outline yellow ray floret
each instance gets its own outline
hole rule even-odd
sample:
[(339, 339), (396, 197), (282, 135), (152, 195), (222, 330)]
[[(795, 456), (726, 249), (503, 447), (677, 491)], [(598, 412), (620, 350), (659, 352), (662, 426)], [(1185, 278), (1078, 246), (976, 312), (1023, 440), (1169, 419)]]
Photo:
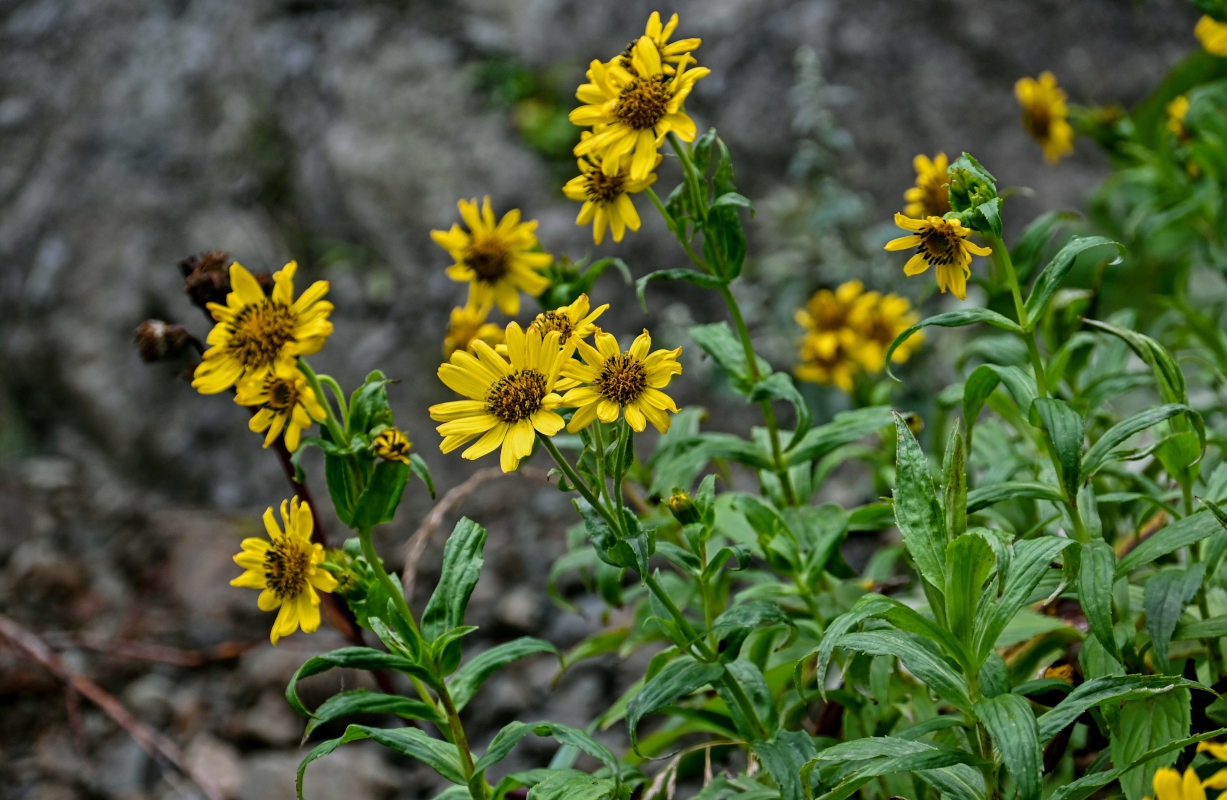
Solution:
[(1055, 77), (1050, 71), (1045, 71), (1036, 79), (1026, 77), (1017, 81), (1014, 88), (1017, 100), (1023, 110), (1023, 126), (1042, 147), (1046, 161), (1055, 164), (1065, 155), (1072, 153), (1074, 132), (1067, 119), (1066, 93), (1058, 87)]
[(520, 210), (514, 208), (496, 222), (489, 196), (485, 196), (480, 207), (477, 200), (460, 200), (457, 205), (468, 232), (455, 223), (448, 231), (435, 230), (430, 233), (434, 242), (445, 249), (455, 261), (446, 271), (451, 280), (470, 283), (468, 306), (481, 307), (496, 304), (503, 313), (510, 316), (518, 313), (520, 303), (519, 292), (523, 291), (532, 296), (539, 296), (549, 285), (549, 280), (539, 272), (552, 264), (553, 257), (537, 250), (536, 220), (521, 222)]
[(991, 249), (971, 242), (966, 238), (971, 232), (957, 220), (931, 216), (921, 219), (911, 219), (900, 213), (895, 213), (895, 225), (914, 233), (890, 241), (884, 246), (889, 252), (916, 248), (916, 252), (905, 265), (904, 272), (909, 276), (923, 273), (931, 266), (935, 268), (937, 283), (941, 292), (949, 291), (961, 300), (966, 299), (966, 286), (972, 255), (984, 256), (991, 254)]
[(596, 419), (612, 424), (622, 415), (633, 430), (641, 433), (649, 422), (662, 433), (670, 429), (671, 419), (667, 412), (677, 413), (678, 409), (672, 399), (661, 390), (667, 386), (673, 375), (680, 374), (683, 369), (677, 359), (682, 349), (650, 351), (651, 341), (648, 331), (644, 329), (626, 352), (621, 352), (614, 335), (604, 332), (596, 332), (595, 347), (581, 341), (576, 348), (583, 361), (571, 360), (563, 367), (563, 374), (584, 384), (568, 391), (563, 398), (563, 404), (577, 408), (567, 428), (572, 433), (587, 427)]
[(467, 399), (436, 404), (429, 409), (432, 419), (442, 423), (436, 429), (443, 438), (440, 448), (444, 452), (450, 452), (473, 439), (478, 439), (461, 454), (465, 459), (476, 459), (501, 447), (500, 465), (504, 472), (512, 472), (531, 451), (536, 433), (552, 436), (564, 427), (564, 420), (556, 411), (563, 399), (554, 391), (563, 364), (575, 348), (570, 344), (560, 345), (558, 332), (523, 331), (514, 321), (506, 327), (506, 358), (482, 341), (473, 341), (472, 352), (457, 351), (439, 368), (438, 375), (444, 384)]
[[(701, 38), (687, 38), (669, 42), (670, 38), (679, 24), (679, 16), (674, 12), (667, 23), (662, 23), (659, 12), (653, 11), (645, 27), (644, 37), (650, 39), (656, 47), (664, 64), (665, 71), (669, 74), (673, 73), (672, 64), (683, 63), (690, 60), (690, 53), (701, 45)], [(639, 41), (635, 39), (621, 56), (625, 65), (630, 65), (633, 47)]]
[(326, 418), (326, 411), (300, 369), (293, 363), (278, 362), (263, 378), (246, 378), (239, 383), (235, 399), (238, 404), (246, 406), (260, 406), (248, 425), (253, 432), (267, 431), (263, 446), (266, 448), (284, 432), (284, 442), (288, 451), (293, 452), (298, 448), (302, 431), (313, 424)]
[(242, 378), (264, 378), (278, 361), (291, 362), (298, 356), (314, 354), (319, 351), (332, 331), (332, 324), (327, 318), (334, 306), (322, 299), (329, 287), (328, 281), (316, 281), (296, 301), (293, 296), (293, 278), (298, 264), (290, 262), (273, 275), (273, 289), (268, 296), (250, 272), (236, 262), (230, 266), (231, 291), (226, 298), (226, 304), (209, 303), (207, 307), (216, 322), (207, 339), (209, 346), (195, 371), (192, 386), (205, 394), (217, 393), (232, 387)]
[(371, 444), (372, 451), (380, 458), (391, 461), (398, 461), (404, 464), (409, 465), (409, 451), (411, 443), (403, 432), (396, 428), (387, 428), (375, 437)]
[(1206, 52), (1219, 57), (1227, 57), (1227, 22), (1219, 22), (1207, 15), (1202, 15), (1196, 24), (1194, 33)]
[(1195, 770), (1191, 768), (1184, 771), (1183, 775), (1174, 768), (1164, 767), (1157, 770), (1153, 780), (1154, 800), (1206, 800), (1206, 788), (1221, 790), (1227, 788), (1227, 769), (1217, 771), (1204, 781), (1199, 778)]
[(467, 306), (452, 308), (444, 341), (444, 358), (450, 358), (451, 354), (458, 350), (468, 350), (473, 340), (481, 340), (493, 346), (501, 344), (503, 340), (504, 330), (501, 326), (486, 321), (489, 310), (488, 306), (481, 307)]
[(696, 123), (681, 108), (697, 80), (708, 74), (709, 70), (702, 67), (691, 67), (683, 60), (671, 76), (666, 73), (656, 44), (649, 37), (640, 37), (632, 49), (629, 68), (620, 57), (606, 63), (593, 60), (587, 74), (589, 82), (578, 87), (576, 97), (584, 104), (570, 112), (570, 119), (576, 126), (592, 128), (592, 136), (581, 141), (574, 151), (576, 156), (592, 155), (602, 160), (602, 169), (608, 174), (617, 174), (623, 158), (629, 158), (629, 179), (646, 180), (656, 164), (657, 148), (666, 135), (672, 132), (685, 142), (693, 141), (696, 134)]
[(320, 598), (316, 591), (332, 592), (338, 584), (333, 575), (320, 566), (325, 560), (324, 548), (319, 544), (311, 542), (313, 519), (310, 507), (296, 497), (288, 503), (283, 501), (280, 508), (283, 530), (278, 525), (272, 507), (268, 508), (263, 517), (268, 539), (248, 538), (243, 540), (241, 552), (233, 560), (246, 571), (232, 581), (230, 585), (261, 590), (257, 606), (263, 611), (279, 610), (270, 635), (273, 645), (299, 628), (308, 633), (318, 630), (320, 622)]
[(923, 154), (916, 155), (913, 164), (916, 174), (915, 186), (905, 191), (906, 206), (904, 212), (908, 217), (942, 216), (951, 210), (949, 199), (949, 190), (948, 159), (944, 153), (939, 153), (931, 160)]

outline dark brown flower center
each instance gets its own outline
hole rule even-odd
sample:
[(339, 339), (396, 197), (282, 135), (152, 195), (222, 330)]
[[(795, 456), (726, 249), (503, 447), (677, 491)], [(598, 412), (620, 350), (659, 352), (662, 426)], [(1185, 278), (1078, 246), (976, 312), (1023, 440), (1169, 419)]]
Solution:
[(949, 222), (941, 220), (936, 223), (927, 226), (917, 233), (921, 240), (918, 250), (929, 264), (935, 267), (959, 262), (963, 254), (963, 239)]
[(616, 199), (623, 191), (624, 178), (621, 173), (611, 176), (604, 173), (598, 166), (585, 174), (585, 194), (588, 200), (607, 203)]
[(464, 261), (476, 274), (479, 280), (488, 283), (495, 283), (507, 273), (510, 267), (510, 256), (504, 242), (496, 236), (474, 237), (464, 255)]
[(265, 407), (278, 412), (290, 412), (298, 401), (299, 397), (298, 387), (295, 381), (274, 376), (270, 376), (266, 379), (265, 386), (266, 399), (264, 403)]
[(596, 387), (600, 395), (605, 398), (624, 406), (639, 398), (646, 387), (646, 369), (642, 361), (629, 353), (622, 353), (607, 359), (597, 378)]
[(663, 76), (636, 77), (620, 94), (614, 112), (619, 119), (633, 129), (644, 130), (653, 128), (666, 114), (668, 104), (672, 96), (669, 77)]
[(538, 331), (543, 336), (552, 331), (557, 331), (559, 335), (559, 344), (565, 344), (574, 333), (574, 327), (568, 313), (556, 311), (546, 311), (538, 314), (529, 329)]
[(240, 309), (231, 325), (231, 335), (227, 346), (228, 352), (248, 369), (252, 369), (266, 366), (277, 358), (286, 344), (294, 340), (293, 331), (295, 316), (290, 307), (266, 298), (261, 302), (247, 305)]
[(922, 213), (926, 216), (942, 216), (951, 210), (949, 199), (949, 178), (946, 172), (929, 174), (917, 184), (922, 193), (921, 203), (924, 209)]
[(491, 388), (486, 399), (486, 410), (504, 423), (513, 423), (527, 418), (541, 408), (543, 399), (547, 393), (545, 376), (536, 369), (529, 368), (516, 371), (499, 379)]
[(1024, 109), (1023, 118), (1023, 126), (1033, 137), (1042, 142), (1049, 138), (1052, 121), (1051, 109), (1047, 103), (1031, 103)]
[(274, 538), (264, 558), (264, 568), (267, 585), (280, 598), (285, 599), (294, 597), (302, 593), (307, 587), (311, 563), (309, 545), (304, 545), (286, 536)]

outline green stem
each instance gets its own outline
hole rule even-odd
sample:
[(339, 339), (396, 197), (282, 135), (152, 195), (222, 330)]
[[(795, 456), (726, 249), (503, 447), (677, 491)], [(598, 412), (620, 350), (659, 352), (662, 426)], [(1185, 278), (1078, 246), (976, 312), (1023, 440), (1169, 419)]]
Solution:
[(627, 467), (628, 467), (627, 454), (630, 449), (631, 435), (630, 425), (623, 418), (620, 422), (621, 426), (619, 433), (615, 462), (615, 470), (613, 478), (613, 503), (616, 513), (621, 514), (623, 506), (622, 491), (622, 485)]
[(460, 757), (462, 772), (473, 800), (486, 800), (487, 796), (486, 785), (484, 778), (474, 782), (475, 766), (464, 729), (457, 710), (444, 681), (439, 681), (437, 692), (447, 718), (452, 740)]
[(603, 428), (603, 424), (598, 420), (590, 428), (592, 433), (596, 458), (597, 485), (599, 497), (608, 499), (609, 497), (606, 481), (605, 467), (606, 459), (606, 452)]
[(301, 356), (298, 360), (298, 366), (317, 397), (320, 403), (326, 409), (326, 419), (322, 422), (327, 427), (330, 437), (337, 446), (342, 447), (347, 444), (347, 438), (337, 419), (331, 402), (322, 389), (320, 379)]
[[(718, 662), (718, 655), (693, 627), (673, 600), (656, 579), (654, 575), (641, 575), (643, 583), (666, 610), (681, 630), (690, 645), (694, 647), (700, 660), (711, 663)], [(727, 690), (741, 712), (754, 728), (757, 738), (766, 739), (767, 731), (743, 688), (725, 667), (724, 671), (719, 681)]]
[(620, 520), (613, 517), (608, 509), (592, 491), (587, 484), (565, 458), (548, 436), (538, 433), (537, 437), (555, 461), (570, 483), (589, 504), (592, 508), (602, 515), (618, 537), (625, 538), (625, 530)]
[(416, 621), (408, 605), (402, 589), (397, 586), (383, 566), (382, 562), (374, 548), (372, 540), (372, 528), (365, 527), (357, 530), (359, 540), (362, 552), (376, 577), (396, 606), (398, 612), (404, 619), (411, 630), (418, 638), (419, 650), (423, 645)]
[(329, 375), (325, 374), (321, 374), (317, 376), (320, 382), (330, 388), (334, 395), (340, 408), (341, 414), (341, 420), (345, 429), (348, 429), (349, 411), (345, 395), (339, 384)]
[(675, 236), (686, 252), (691, 261), (703, 271), (709, 273), (713, 272), (705, 261), (696, 253), (686, 237), (686, 233), (683, 229), (675, 227), (677, 223), (664, 206), (652, 188), (647, 186), (646, 191), (671, 230), (675, 231)]
[(1024, 331), (1022, 335), (1027, 348), (1036, 379), (1038, 397), (1047, 397), (1048, 391), (1045, 371), (1038, 347), (1034, 331), (1029, 329), (1029, 322), (1021, 292), (1021, 287), (1008, 250), (1000, 236), (991, 238), (991, 257), (1001, 270), (1010, 289), (1015, 308), (1018, 323)]

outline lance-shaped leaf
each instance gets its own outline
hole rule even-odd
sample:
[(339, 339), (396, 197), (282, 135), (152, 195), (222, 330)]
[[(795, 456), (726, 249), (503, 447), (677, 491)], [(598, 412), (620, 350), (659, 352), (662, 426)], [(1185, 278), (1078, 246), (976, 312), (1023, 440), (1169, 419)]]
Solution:
[(971, 704), (965, 679), (935, 647), (926, 640), (910, 637), (897, 632), (871, 631), (860, 633), (849, 633), (840, 638), (839, 647), (871, 654), (897, 657), (906, 668), (939, 697), (960, 710), (971, 713)]
[(418, 728), (387, 729), (361, 725), (349, 725), (343, 736), (323, 742), (317, 746), (300, 762), (297, 779), (297, 791), (299, 800), (303, 798), (302, 792), (305, 769), (313, 761), (330, 753), (343, 744), (366, 739), (372, 739), (387, 748), (426, 764), (451, 783), (465, 784), (465, 782), (456, 747), (450, 743), (433, 737)]
[(1126, 576), (1135, 569), (1181, 548), (1189, 546), (1220, 531), (1219, 523), (1210, 512), (1201, 511), (1174, 522), (1148, 537), (1132, 550), (1120, 559), (1116, 572), (1118, 578)]
[(618, 760), (606, 746), (596, 741), (588, 734), (581, 730), (558, 723), (550, 722), (540, 722), (530, 723), (515, 721), (504, 726), (494, 738), (483, 754), (474, 765), (475, 772), (480, 773), (503, 760), (519, 742), (529, 735), (549, 736), (561, 744), (570, 746), (587, 753), (602, 763), (619, 781), (621, 772)]
[(844, 445), (880, 431), (892, 423), (892, 413), (889, 406), (874, 406), (838, 413), (831, 422), (812, 428), (797, 442), (788, 449), (785, 461), (790, 466), (819, 459)]
[(669, 663), (643, 685), (641, 690), (629, 702), (626, 713), (627, 725), (633, 748), (638, 749), (637, 725), (644, 716), (672, 704), (719, 679), (725, 673), (723, 664), (700, 662), (689, 656), (680, 656)]
[(1046, 397), (1036, 399), (1031, 409), (1032, 423), (1042, 427), (1046, 439), (1056, 458), (1060, 470), (1059, 478), (1069, 500), (1075, 500), (1080, 482), (1082, 448), (1084, 429), (1082, 417), (1064, 401)]
[(1045, 744), (1087, 710), (1107, 701), (1117, 702), (1169, 692), (1179, 687), (1202, 688), (1200, 684), (1181, 678), (1170, 676), (1129, 675), (1125, 676), (1108, 676), (1089, 680), (1079, 686), (1058, 704), (1038, 718), (1040, 744)]
[(1204, 449), (1205, 441), (1205, 430), (1200, 414), (1182, 403), (1171, 403), (1145, 410), (1126, 419), (1108, 429), (1086, 452), (1082, 466), (1082, 476), (1084, 480), (1094, 475), (1112, 455), (1113, 450), (1132, 436), (1161, 422), (1181, 414), (1187, 414), (1198, 434), (1200, 446)]
[(1186, 606), (1196, 595), (1205, 577), (1205, 563), (1197, 563), (1185, 568), (1176, 567), (1166, 568), (1151, 576), (1146, 584), (1143, 599), (1143, 606), (1147, 619), (1147, 629), (1151, 637), (1152, 646), (1160, 664), (1167, 664), (1168, 651), (1175, 629)]
[(1006, 770), (1013, 779), (1019, 800), (1038, 800), (1041, 791), (1043, 763), (1036, 719), (1027, 701), (1019, 695), (1007, 693), (982, 700), (975, 704), (975, 713), (987, 730)]
[(486, 539), (486, 529), (467, 518), (463, 518), (456, 526), (445, 545), (442, 571), (437, 585), (422, 614), (421, 627), (423, 636), (430, 642), (446, 632), (462, 626), (468, 601), (478, 581), (483, 561), (482, 553)]
[(902, 416), (896, 413), (897, 451), (896, 486), (894, 492), (894, 507), (896, 522), (903, 536), (905, 545), (923, 579), (937, 589), (945, 585), (945, 551), (948, 540), (944, 512), (938, 499), (926, 457)]
[(312, 716), (298, 695), (297, 687), (300, 680), (337, 668), (345, 668), (361, 670), (392, 670), (399, 671), (423, 681), (430, 685), (434, 684), (434, 675), (418, 664), (402, 656), (366, 647), (346, 647), (310, 658), (296, 671), (286, 688), (286, 698), (291, 707), (305, 716)]
[(1074, 235), (1044, 268), (1036, 280), (1024, 308), (1029, 322), (1027, 330), (1033, 330), (1041, 317), (1048, 302), (1060, 286), (1080, 255), (1095, 248), (1114, 247), (1118, 250), (1113, 263), (1118, 263), (1124, 255), (1124, 247), (1118, 243), (1101, 236), (1080, 237)]
[(448, 680), (449, 692), (458, 711), (463, 709), (487, 678), (506, 665), (527, 656), (547, 652), (557, 655), (557, 651), (551, 643), (532, 637), (521, 637), (514, 640), (494, 646), (467, 661)]
[(926, 318), (911, 326), (896, 337), (889, 347), (885, 357), (888, 374), (895, 378), (889, 367), (893, 353), (900, 345), (918, 331), (927, 327), (960, 327), (980, 323), (986, 323), (995, 327), (1017, 333), (1023, 332), (1017, 323), (1004, 316), (986, 308), (968, 308), (943, 313)]
[(1123, 664), (1123, 659), (1114, 637), (1112, 616), (1113, 586), (1116, 579), (1116, 559), (1114, 549), (1100, 538), (1083, 544), (1078, 574), (1079, 599), (1091, 631), (1109, 653)]
[(304, 732), (308, 736), (321, 725), (343, 717), (355, 714), (394, 714), (405, 719), (422, 719), (442, 726), (446, 725), (446, 721), (434, 706), (421, 700), (358, 689), (334, 695), (319, 706), (312, 715)]

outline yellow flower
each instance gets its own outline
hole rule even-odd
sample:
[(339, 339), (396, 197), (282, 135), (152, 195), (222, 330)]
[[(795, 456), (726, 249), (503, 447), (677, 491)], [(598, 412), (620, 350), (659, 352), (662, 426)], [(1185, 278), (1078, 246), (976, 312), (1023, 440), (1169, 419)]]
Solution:
[(444, 437), (440, 447), (443, 452), (450, 452), (474, 438), (481, 437), (461, 454), (465, 459), (476, 459), (501, 446), (500, 465), (505, 473), (516, 469), (520, 460), (531, 453), (535, 431), (550, 437), (563, 428), (565, 422), (555, 410), (563, 400), (554, 390), (563, 363), (575, 349), (570, 345), (560, 345), (558, 332), (523, 331), (514, 321), (506, 328), (506, 359), (483, 341), (473, 341), (472, 352), (457, 351), (438, 370), (439, 377), (448, 387), (467, 398), (435, 405), (429, 409), (432, 419), (442, 423), (436, 430)]
[(408, 453), (411, 443), (401, 430), (394, 428), (388, 428), (383, 431), (372, 441), (371, 448), (377, 456), (390, 461), (399, 461), (407, 465), (409, 461)]
[(297, 449), (302, 431), (314, 423), (325, 419), (327, 413), (303, 374), (294, 363), (278, 362), (267, 375), (257, 378), (245, 378), (238, 385), (235, 401), (243, 406), (261, 406), (248, 423), (253, 432), (267, 431), (263, 447), (267, 447), (283, 433), (286, 450), (293, 452)]
[(696, 67), (688, 69), (684, 60), (671, 76), (666, 74), (657, 45), (647, 36), (639, 38), (631, 52), (629, 69), (619, 58), (607, 63), (593, 60), (587, 73), (589, 82), (578, 87), (576, 97), (584, 104), (570, 112), (569, 118), (576, 126), (593, 128), (593, 136), (580, 142), (573, 151), (576, 156), (597, 155), (602, 161), (602, 169), (608, 174), (617, 174), (623, 157), (629, 157), (629, 179), (637, 181), (647, 179), (656, 164), (657, 148), (670, 131), (688, 143), (696, 137), (696, 125), (681, 108), (696, 81), (709, 73), (708, 68)]
[(671, 350), (660, 349), (650, 353), (651, 341), (646, 328), (625, 353), (621, 352), (614, 335), (604, 332), (596, 332), (594, 346), (579, 342), (576, 349), (584, 361), (570, 360), (563, 368), (563, 374), (584, 384), (570, 390), (563, 398), (564, 405), (577, 407), (567, 429), (571, 433), (589, 426), (596, 418), (606, 423), (615, 422), (621, 413), (634, 431), (643, 432), (648, 421), (662, 434), (670, 428), (671, 419), (666, 412), (678, 412), (675, 402), (661, 390), (667, 386), (672, 376), (681, 373), (683, 367), (677, 360), (682, 348)]
[(258, 600), (258, 607), (265, 612), (280, 609), (271, 631), (271, 642), (276, 645), (279, 638), (289, 635), (299, 628), (308, 634), (318, 629), (320, 622), (320, 599), (315, 591), (332, 592), (338, 584), (333, 575), (319, 566), (326, 559), (322, 545), (311, 542), (313, 519), (309, 505), (295, 497), (289, 503), (283, 501), (280, 508), (284, 531), (278, 526), (271, 506), (262, 516), (269, 539), (245, 538), (234, 561), (246, 571), (230, 585), (262, 590)]
[(522, 290), (532, 296), (540, 295), (549, 285), (548, 279), (539, 273), (554, 260), (549, 254), (532, 250), (538, 245), (535, 233), (537, 221), (520, 222), (520, 211), (514, 208), (496, 223), (489, 196), (485, 196), (480, 210), (476, 199), (458, 201), (459, 212), (470, 231), (466, 232), (456, 223), (447, 231), (431, 231), (432, 240), (449, 252), (455, 263), (447, 269), (448, 278), (460, 282), (470, 282), (469, 306), (481, 307), (496, 303), (503, 313), (511, 317), (519, 312), (520, 299), (518, 292)]
[(1194, 34), (1201, 43), (1206, 52), (1216, 56), (1227, 57), (1227, 22), (1219, 22), (1207, 15), (1203, 15), (1196, 24)]
[(1074, 132), (1067, 120), (1066, 93), (1057, 86), (1055, 76), (1049, 71), (1045, 71), (1037, 79), (1023, 78), (1017, 81), (1014, 88), (1016, 96), (1023, 110), (1023, 126), (1041, 146), (1046, 160), (1055, 165), (1062, 156), (1072, 153)]
[(235, 261), (230, 268), (231, 291), (226, 297), (226, 305), (210, 302), (207, 307), (216, 322), (207, 339), (209, 346), (195, 371), (192, 386), (205, 394), (217, 393), (232, 387), (242, 378), (264, 378), (278, 361), (292, 362), (297, 356), (314, 354), (320, 350), (333, 327), (328, 317), (333, 305), (321, 299), (330, 287), (327, 281), (316, 281), (295, 301), (293, 297), (293, 277), (297, 267), (296, 262), (290, 262), (273, 276), (273, 290), (267, 296), (251, 273)]
[[(666, 24), (662, 24), (659, 12), (653, 11), (646, 25), (644, 36), (652, 41), (661, 55), (664, 71), (668, 74), (674, 74), (671, 64), (682, 63), (690, 59), (690, 52), (701, 46), (701, 39), (697, 38), (681, 39), (671, 43), (667, 41), (676, 29), (679, 21), (678, 14), (674, 13)], [(632, 68), (632, 52), (638, 38), (630, 43), (619, 57), (624, 67)]]
[(481, 340), (493, 346), (500, 344), (503, 339), (503, 328), (495, 323), (486, 322), (489, 307), (466, 306), (452, 308), (444, 341), (444, 358), (450, 358), (451, 354), (459, 350), (467, 350), (474, 340)]
[[(617, 169), (607, 172), (600, 157), (591, 154), (577, 161), (581, 174), (567, 182), (562, 189), (570, 200), (584, 202), (575, 223), (582, 226), (592, 223), (594, 243), (598, 245), (602, 242), (606, 227), (610, 228), (614, 242), (621, 242), (627, 228), (637, 232), (642, 224), (629, 194), (641, 192), (656, 181), (656, 175), (652, 172), (661, 161), (661, 155), (656, 152), (648, 175), (640, 180), (631, 179), (626, 159), (622, 159)], [(593, 134), (584, 130), (581, 140), (588, 140)]]
[(915, 186), (906, 190), (904, 197), (907, 203), (904, 212), (908, 217), (918, 218), (926, 216), (941, 216), (950, 211), (949, 192), (948, 159), (944, 153), (939, 153), (931, 160), (923, 154), (916, 155), (913, 164), (916, 174)]
[(1183, 141), (1188, 138), (1188, 130), (1185, 121), (1190, 105), (1187, 95), (1182, 94), (1176, 97), (1166, 105), (1166, 125), (1169, 131), (1179, 140)]
[[(861, 296), (851, 312), (849, 323), (854, 332), (852, 348), (853, 357), (867, 373), (874, 373), (882, 370), (886, 364), (886, 352), (896, 337), (919, 320), (919, 315), (911, 310), (910, 302), (902, 296), (871, 291)], [(923, 333), (917, 333), (906, 340), (893, 353), (891, 359), (893, 363), (904, 363), (923, 342)]]
[(895, 213), (896, 225), (914, 234), (890, 240), (884, 247), (889, 251), (898, 251), (916, 247), (916, 252), (905, 265), (904, 272), (909, 276), (923, 273), (931, 266), (935, 267), (938, 288), (944, 293), (948, 290), (961, 300), (966, 299), (966, 282), (970, 274), (970, 262), (973, 254), (982, 256), (991, 254), (990, 248), (974, 244), (966, 239), (970, 232), (958, 220), (931, 216), (921, 219), (910, 219), (901, 213)]
[(565, 346), (586, 339), (598, 330), (594, 322), (610, 305), (605, 304), (590, 312), (590, 300), (586, 294), (582, 294), (570, 304), (553, 310), (539, 313), (529, 325), (528, 330), (537, 332), (543, 336), (552, 330), (559, 333), (559, 346)]
[(800, 362), (793, 370), (798, 379), (828, 385), (835, 385), (847, 393), (851, 393), (854, 385), (854, 377), (860, 370), (860, 365), (845, 346), (841, 343), (837, 343), (834, 349), (827, 349), (825, 340), (821, 345), (817, 336), (810, 334), (802, 338), (799, 357)]
[(805, 308), (795, 312), (794, 319), (807, 333), (808, 347), (824, 358), (830, 358), (838, 348), (854, 344), (854, 333), (849, 324), (849, 318), (859, 298), (863, 295), (864, 289), (862, 282), (856, 280), (843, 283), (834, 291), (823, 289), (812, 295)]
[(1217, 771), (1205, 781), (1201, 781), (1193, 769), (1186, 769), (1182, 776), (1175, 768), (1164, 767), (1157, 770), (1153, 780), (1153, 787), (1155, 794), (1155, 800), (1206, 800), (1206, 788), (1221, 790), (1227, 788), (1227, 769)]

